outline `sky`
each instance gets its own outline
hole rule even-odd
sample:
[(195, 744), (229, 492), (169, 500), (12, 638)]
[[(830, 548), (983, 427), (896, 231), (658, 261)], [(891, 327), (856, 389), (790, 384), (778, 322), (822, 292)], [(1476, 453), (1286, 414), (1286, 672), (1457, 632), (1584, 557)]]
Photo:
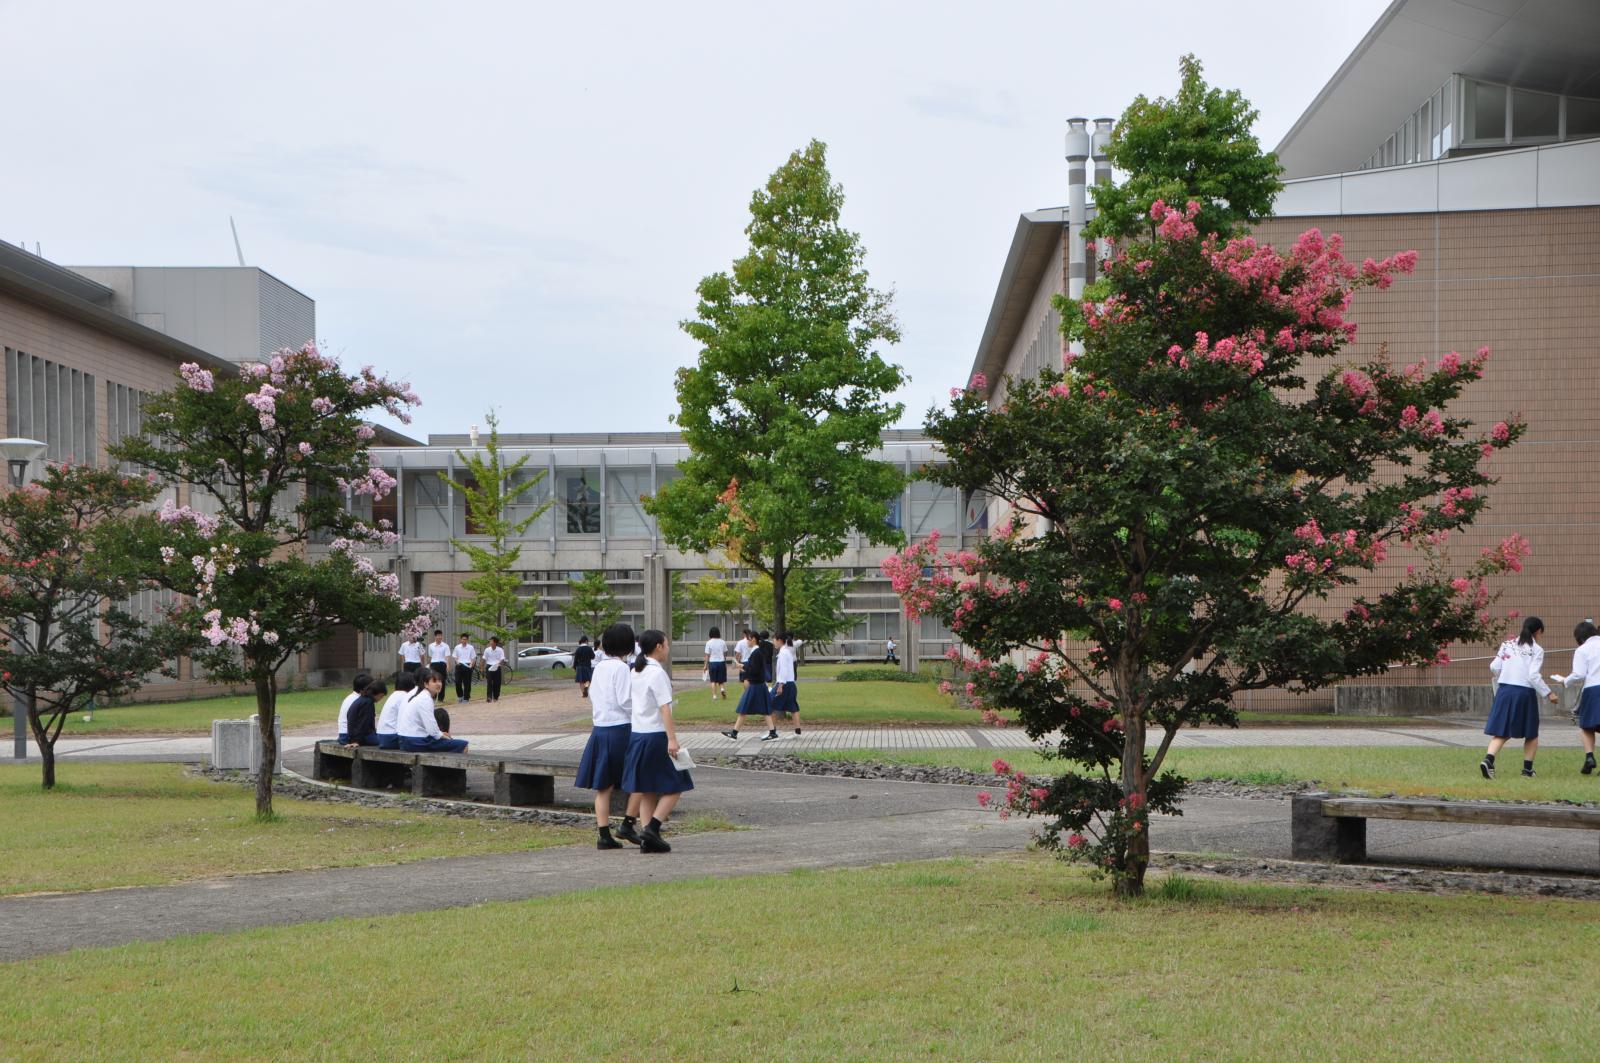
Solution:
[(874, 2), (615, 4), (275, 0), (274, 4), (0, 0), (3, 163), (0, 167), (0, 236), (62, 264), (234, 265), (229, 216), (236, 220), (246, 260), (316, 299), (319, 340), (350, 367), (368, 363), (411, 383), (423, 399), (409, 434), (462, 432), (494, 409), (504, 432), (663, 431), (676, 407), (672, 374), (698, 354), (677, 324), (694, 311), (696, 282), (744, 253), (749, 197), (795, 148), (820, 137), (846, 197), (842, 221), (861, 235), (874, 285), (892, 291), (903, 340), (884, 353), (908, 372), (901, 425), (912, 428), (968, 374), (1019, 212), (1066, 202), (1065, 118), (1118, 115), (1134, 96), (1172, 94), (1180, 54), (1195, 52), (1213, 85), (1241, 89), (1260, 111), (1258, 137), (1273, 148), (1388, 4), (1383, 0), (1295, 6), (1276, 0), (952, 3)]

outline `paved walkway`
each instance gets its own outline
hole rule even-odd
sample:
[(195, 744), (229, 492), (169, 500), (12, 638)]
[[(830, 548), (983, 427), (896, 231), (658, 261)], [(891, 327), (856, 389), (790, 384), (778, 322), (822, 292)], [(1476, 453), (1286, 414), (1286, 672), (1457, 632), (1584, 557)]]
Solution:
[[(736, 742), (713, 730), (680, 730), (681, 742), (695, 754), (752, 756), (762, 753), (840, 750), (973, 749), (1026, 750), (1034, 745), (1019, 729), (926, 727), (900, 728), (807, 729), (799, 736), (788, 733), (779, 741), (761, 743), (759, 730)], [(1417, 747), (1440, 746), (1468, 749), (1481, 748), (1484, 738), (1475, 726), (1347, 727), (1267, 727), (1181, 731), (1173, 744), (1177, 748), (1321, 746)], [(110, 737), (102, 738), (64, 738), (57, 742), (57, 757), (77, 759), (98, 758), (133, 760), (204, 760), (210, 753), (210, 737)], [(581, 751), (588, 735), (582, 731), (476, 734), (463, 727), (456, 732), (469, 738), (474, 752), (495, 753)], [(1552, 720), (1545, 726), (1540, 743), (1545, 748), (1577, 748), (1581, 742), (1576, 727)], [(318, 739), (318, 735), (290, 735), (283, 738), (285, 755), (307, 752)]]

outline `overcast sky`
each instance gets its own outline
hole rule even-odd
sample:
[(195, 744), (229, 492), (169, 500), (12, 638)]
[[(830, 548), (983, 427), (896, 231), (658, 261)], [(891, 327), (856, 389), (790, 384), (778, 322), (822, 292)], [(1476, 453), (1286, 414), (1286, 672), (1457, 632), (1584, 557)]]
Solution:
[(410, 432), (462, 432), (492, 406), (510, 431), (621, 431), (668, 429), (674, 369), (697, 355), (676, 324), (693, 311), (695, 283), (742, 253), (749, 196), (793, 149), (818, 136), (846, 193), (845, 223), (862, 234), (874, 283), (894, 290), (904, 340), (887, 353), (910, 373), (903, 424), (914, 425), (969, 369), (1019, 212), (1065, 203), (1064, 118), (1118, 114), (1134, 95), (1173, 93), (1178, 55), (1195, 51), (1213, 84), (1242, 89), (1260, 110), (1259, 137), (1272, 148), (1386, 6), (1386, 0), (1295, 6), (1276, 0), (961, 3), (621, 4), (321, 2), (221, 3), (0, 0), (5, 148), (0, 174), (0, 238), (41, 244), (46, 257), (65, 264), (233, 265), (228, 215), (236, 217), (246, 259), (316, 299), (319, 338), (350, 365), (370, 362), (411, 381), (424, 399)]

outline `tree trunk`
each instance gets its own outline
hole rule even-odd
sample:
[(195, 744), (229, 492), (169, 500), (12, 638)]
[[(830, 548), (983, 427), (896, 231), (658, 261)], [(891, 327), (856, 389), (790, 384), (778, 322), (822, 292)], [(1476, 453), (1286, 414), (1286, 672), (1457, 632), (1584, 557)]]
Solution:
[(275, 720), (276, 680), (275, 672), (257, 672), (255, 683), (262, 754), (261, 768), (256, 779), (256, 819), (269, 821), (273, 816), (273, 770), (278, 754), (274, 725)]
[(787, 633), (785, 591), (787, 572), (783, 557), (780, 555), (775, 558), (771, 575), (773, 594), (774, 631)]
[[(1124, 731), (1121, 772), (1122, 789), (1125, 797), (1137, 794), (1143, 804), (1146, 788), (1143, 766), (1145, 739), (1145, 721), (1140, 713), (1124, 711), (1122, 720)], [(1129, 839), (1127, 847), (1127, 873), (1117, 879), (1116, 892), (1119, 897), (1141, 897), (1144, 887), (1144, 877), (1150, 861), (1150, 845), (1147, 825)]]
[[(46, 790), (54, 789), (56, 782), (54, 744), (37, 712), (37, 691), (30, 690), (24, 697), (24, 709), (28, 724), (40, 753), (42, 768), (42, 788)], [(17, 711), (17, 707), (14, 703), (12, 711)]]

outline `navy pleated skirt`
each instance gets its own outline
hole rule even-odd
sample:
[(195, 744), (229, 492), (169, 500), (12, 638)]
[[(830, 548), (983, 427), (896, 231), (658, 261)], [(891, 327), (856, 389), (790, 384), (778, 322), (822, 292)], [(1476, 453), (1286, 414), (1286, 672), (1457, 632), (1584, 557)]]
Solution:
[(779, 693), (773, 695), (771, 699), (771, 708), (774, 713), (785, 712), (793, 714), (799, 712), (796, 684), (792, 682), (786, 682)]
[(765, 684), (758, 682), (752, 682), (747, 684), (736, 709), (736, 713), (742, 715), (766, 715), (771, 711), (770, 704), (770, 693)]
[(1498, 689), (1484, 731), (1486, 735), (1503, 738), (1537, 738), (1539, 734), (1540, 713), (1538, 696), (1531, 687), (1503, 684)]
[(378, 733), (376, 737), (378, 748), (386, 750), (398, 750), (400, 747), (400, 738), (398, 733)]
[(580, 684), (592, 681), (593, 667), (588, 665), (578, 665), (574, 667), (574, 682)]
[(623, 724), (594, 727), (587, 742), (577, 771), (575, 787), (599, 791), (621, 785), (631, 732), (630, 724)]
[(1587, 730), (1600, 730), (1600, 687), (1586, 687), (1582, 693), (1578, 709), (1578, 722), (1580, 727)]
[(727, 680), (727, 667), (726, 662), (710, 662), (707, 667), (708, 677), (708, 682), (714, 684), (726, 684)]
[(647, 793), (662, 794), (686, 792), (694, 788), (690, 772), (677, 770), (667, 752), (668, 742), (665, 731), (634, 733), (629, 740), (621, 785), (628, 793)]

